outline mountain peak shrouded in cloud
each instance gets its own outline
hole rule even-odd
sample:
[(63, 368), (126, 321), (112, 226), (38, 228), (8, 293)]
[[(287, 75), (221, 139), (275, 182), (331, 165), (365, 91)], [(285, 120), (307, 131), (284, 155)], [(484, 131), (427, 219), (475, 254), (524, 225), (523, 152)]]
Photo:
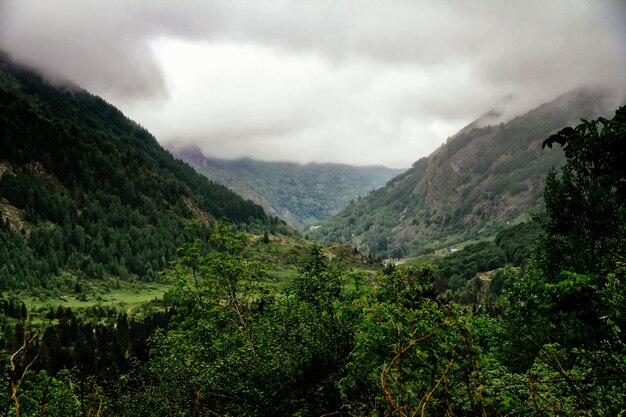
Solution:
[(144, 1), (31, 1), (5, 0), (0, 3), (0, 47), (15, 60), (42, 71), (53, 81), (68, 80), (108, 99), (156, 135), (159, 140), (198, 144), (205, 154), (223, 158), (250, 157), (267, 160), (339, 162), (403, 167), (436, 148), (442, 141), (510, 95), (505, 110), (513, 116), (580, 86), (603, 86), (612, 90), (619, 101), (624, 98), (626, 74), (625, 5), (620, 1), (529, 1), (525, 2), (459, 1), (263, 1), (184, 1), (175, 3)]

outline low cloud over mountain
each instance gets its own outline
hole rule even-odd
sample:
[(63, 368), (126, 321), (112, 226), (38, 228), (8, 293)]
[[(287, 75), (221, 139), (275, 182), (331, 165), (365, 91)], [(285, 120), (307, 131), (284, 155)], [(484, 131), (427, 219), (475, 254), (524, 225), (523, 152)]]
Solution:
[(0, 47), (18, 61), (37, 68), (57, 82), (71, 81), (107, 98), (153, 132), (160, 140), (198, 143), (205, 153), (221, 157), (249, 156), (266, 160), (323, 161), (404, 166), (435, 149), (447, 137), (509, 95), (503, 120), (581, 85), (608, 85), (622, 99), (625, 90), (626, 66), (624, 22), (626, 7), (619, 1), (438, 2), (286, 1), (243, 2), (239, 1), (185, 1), (174, 4), (149, 1), (5, 1), (0, 3)]

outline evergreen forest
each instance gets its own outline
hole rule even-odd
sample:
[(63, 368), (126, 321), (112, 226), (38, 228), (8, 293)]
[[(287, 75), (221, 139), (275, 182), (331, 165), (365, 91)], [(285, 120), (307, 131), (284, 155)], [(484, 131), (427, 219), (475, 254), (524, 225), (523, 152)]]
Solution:
[(284, 222), (273, 216), (268, 216), (260, 206), (242, 198), (223, 186), (212, 183), (163, 149), (149, 133), (99, 97), (73, 87), (60, 88), (43, 81), (40, 76), (15, 65), (6, 58), (0, 57), (0, 243), (0, 290), (24, 290), (53, 295), (59, 288), (75, 285), (76, 280), (100, 279), (110, 274), (123, 280), (134, 279), (152, 281), (176, 254), (176, 248), (183, 243), (181, 230), (190, 220), (202, 223), (224, 217), (241, 230), (289, 233)]

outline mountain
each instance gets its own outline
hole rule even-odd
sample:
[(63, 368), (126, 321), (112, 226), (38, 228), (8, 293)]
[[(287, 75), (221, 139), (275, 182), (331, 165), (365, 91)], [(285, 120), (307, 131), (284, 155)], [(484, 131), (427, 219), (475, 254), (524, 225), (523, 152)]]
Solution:
[(447, 247), (461, 242), (493, 236), (506, 225), (527, 218), (530, 212), (543, 210), (543, 185), (547, 171), (564, 163), (564, 155), (561, 149), (542, 149), (542, 142), (552, 133), (566, 126), (577, 124), (580, 118), (592, 118), (613, 111), (613, 101), (608, 93), (587, 89), (581, 89), (564, 95), (510, 121), (493, 126), (483, 124), (485, 120), (493, 120), (498, 114), (491, 112), (464, 128), (429, 156), (416, 161), (410, 169), (393, 179), (385, 186), (354, 202), (314, 233), (315, 237), (327, 241), (350, 242), (373, 254), (385, 257), (401, 257)]
[(381, 166), (354, 166), (339, 164), (327, 164), (313, 163), (304, 165), (286, 162), (265, 162), (249, 159), (225, 160), (205, 157), (197, 146), (177, 147), (171, 144), (170, 149), (174, 155), (193, 166), (201, 173), (214, 181), (227, 186), (239, 194), (263, 206), (268, 212), (284, 218), (290, 225), (300, 228), (318, 223), (336, 214), (353, 200), (365, 195), (371, 191), (384, 185), (387, 181), (405, 170), (399, 169), (392, 169)]
[(0, 56), (0, 243), (0, 288), (51, 288), (63, 284), (62, 272), (70, 272), (80, 278), (101, 277), (106, 274), (150, 278), (174, 256), (176, 247), (183, 242), (183, 227), (193, 219), (201, 223), (211, 218), (227, 217), (241, 229), (260, 229), (269, 224), (281, 226), (276, 218), (268, 218), (261, 206), (243, 199), (223, 186), (211, 182), (162, 148), (151, 134), (102, 99), (78, 88), (52, 86), (35, 73), (12, 64), (6, 56)]

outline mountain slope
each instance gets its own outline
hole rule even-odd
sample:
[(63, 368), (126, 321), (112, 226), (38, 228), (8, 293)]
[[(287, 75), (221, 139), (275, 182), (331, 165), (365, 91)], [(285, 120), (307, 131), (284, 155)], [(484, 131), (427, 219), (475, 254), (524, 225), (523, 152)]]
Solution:
[(564, 164), (564, 155), (560, 149), (542, 149), (541, 144), (551, 133), (565, 126), (577, 123), (580, 117), (590, 118), (609, 111), (612, 104), (604, 93), (587, 90), (579, 90), (560, 97), (508, 122), (495, 126), (478, 127), (478, 121), (463, 129), (428, 157), (419, 160), (406, 172), (390, 181), (386, 186), (351, 204), (316, 233), (316, 237), (329, 241), (341, 241), (354, 243), (379, 256), (399, 257), (445, 247), (460, 242), (492, 236), (506, 224), (525, 217), (531, 211), (542, 210), (542, 194), (544, 178), (550, 168)]
[(82, 277), (101, 277), (108, 272), (122, 277), (132, 274), (145, 277), (164, 267), (181, 241), (183, 225), (193, 219), (202, 221), (223, 216), (244, 227), (268, 224), (268, 218), (260, 206), (242, 199), (223, 186), (212, 183), (163, 149), (149, 133), (103, 100), (80, 89), (55, 87), (43, 81), (38, 75), (10, 63), (7, 58), (0, 57), (0, 236), (3, 246), (0, 256), (0, 288), (21, 288), (58, 285), (60, 271), (73, 271)]
[(392, 169), (380, 166), (367, 166), (363, 167), (338, 164), (319, 164), (315, 163), (303, 165), (285, 162), (265, 162), (248, 159), (226, 160), (205, 157), (197, 147), (189, 147), (177, 148), (172, 146), (172, 153), (196, 168), (200, 172), (212, 180), (227, 186), (239, 194), (260, 204), (269, 212), (278, 215), (297, 227), (308, 226), (329, 218), (340, 211), (352, 200), (365, 195), (372, 190), (380, 187), (396, 175), (404, 171), (400, 169)]

